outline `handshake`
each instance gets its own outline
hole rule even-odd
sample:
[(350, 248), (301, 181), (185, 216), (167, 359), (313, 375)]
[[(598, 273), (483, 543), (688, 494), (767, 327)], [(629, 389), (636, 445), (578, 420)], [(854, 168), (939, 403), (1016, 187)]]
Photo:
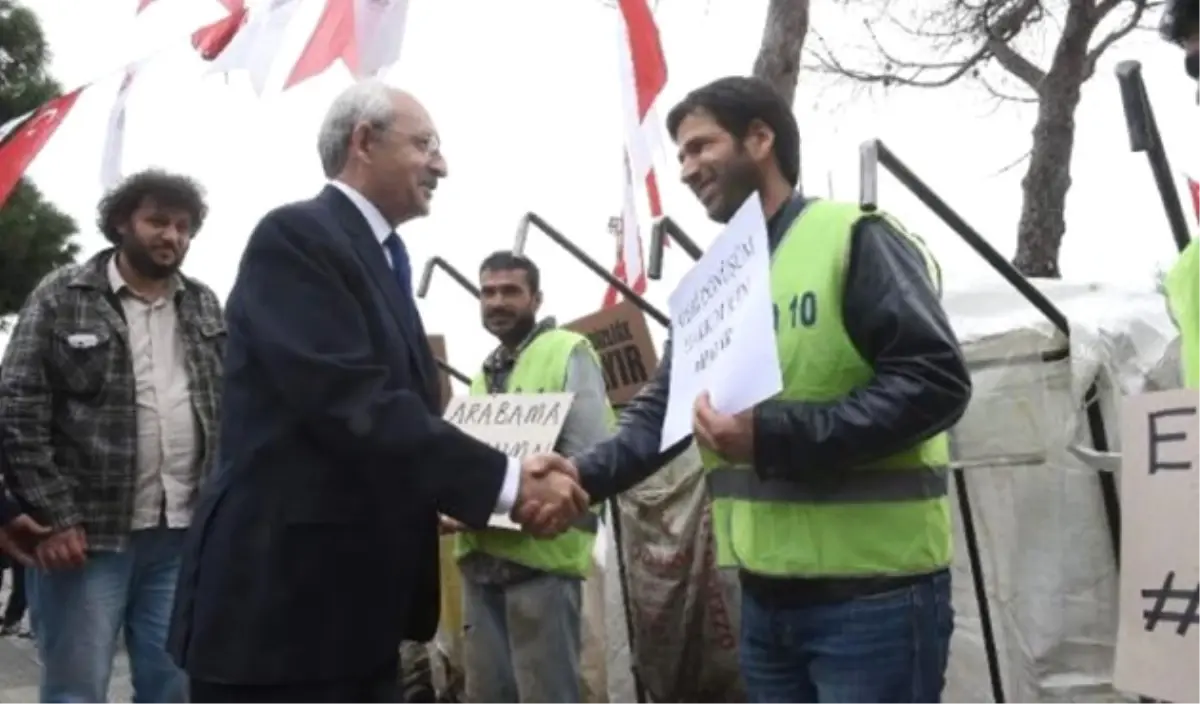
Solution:
[(525, 457), (521, 463), (521, 477), (517, 496), (511, 515), (512, 520), (521, 525), (525, 531), (539, 537), (554, 537), (567, 530), (572, 523), (587, 512), (590, 504), (589, 495), (580, 487), (578, 471), (570, 460), (554, 453), (544, 453)]
[[(522, 458), (518, 493), (509, 517), (527, 532), (537, 537), (552, 538), (566, 531), (574, 522), (588, 511), (590, 502), (588, 495), (580, 486), (578, 472), (571, 461), (555, 453), (541, 453)], [(464, 529), (463, 525), (444, 515), (441, 519), (441, 532), (445, 534)]]

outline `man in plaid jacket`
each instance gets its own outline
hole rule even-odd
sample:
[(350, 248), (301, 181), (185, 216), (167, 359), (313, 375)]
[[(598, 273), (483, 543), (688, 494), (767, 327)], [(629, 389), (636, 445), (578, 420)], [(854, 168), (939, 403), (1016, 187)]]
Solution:
[(49, 274), (26, 300), (0, 366), (0, 436), (9, 466), (10, 488), (34, 518), (52, 530), (37, 546), (30, 586), (33, 626), (42, 665), (41, 701), (105, 701), (120, 629), (124, 629), (136, 701), (186, 702), (186, 680), (164, 649), (185, 529), (201, 482), (213, 462), (216, 446), (225, 330), (219, 301), (208, 287), (178, 272), (207, 211), (200, 188), (189, 178), (151, 170), (130, 177), (101, 201), (98, 226), (113, 246), (81, 264), (67, 266)]

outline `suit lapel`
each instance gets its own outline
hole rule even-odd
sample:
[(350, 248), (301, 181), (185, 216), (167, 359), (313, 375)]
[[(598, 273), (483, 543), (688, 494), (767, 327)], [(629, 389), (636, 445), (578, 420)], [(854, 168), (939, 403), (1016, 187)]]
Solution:
[(430, 369), (433, 363), (417, 308), (410, 292), (402, 292), (392, 269), (388, 264), (383, 248), (376, 238), (365, 218), (351, 200), (333, 186), (327, 186), (319, 197), (334, 213), (339, 223), (343, 226), (356, 253), (366, 269), (373, 283), (388, 302), (388, 308), (403, 332), (402, 336), (408, 348), (422, 388), (430, 386), (430, 378), (437, 378)]

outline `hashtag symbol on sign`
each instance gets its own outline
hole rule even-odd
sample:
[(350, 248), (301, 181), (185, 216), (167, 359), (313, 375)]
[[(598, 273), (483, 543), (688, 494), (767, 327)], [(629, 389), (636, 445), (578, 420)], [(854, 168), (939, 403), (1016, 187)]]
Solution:
[[(1197, 609), (1200, 605), (1200, 583), (1190, 590), (1174, 588), (1175, 571), (1168, 572), (1160, 589), (1142, 589), (1141, 594), (1143, 599), (1154, 599), (1153, 604), (1142, 613), (1145, 623), (1145, 631), (1152, 632), (1160, 622), (1174, 623), (1178, 624), (1174, 632), (1183, 637), (1192, 624), (1200, 624), (1200, 614)], [(1187, 601), (1182, 611), (1166, 611), (1167, 604)]]

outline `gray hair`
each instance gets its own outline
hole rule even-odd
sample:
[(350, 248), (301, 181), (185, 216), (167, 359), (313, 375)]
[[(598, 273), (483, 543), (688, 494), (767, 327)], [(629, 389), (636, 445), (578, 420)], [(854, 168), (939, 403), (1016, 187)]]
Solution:
[(396, 110), (391, 96), (395, 89), (378, 80), (370, 79), (355, 83), (340, 94), (331, 105), (321, 125), (317, 145), (324, 173), (327, 178), (334, 178), (344, 169), (349, 159), (351, 134), (358, 125), (365, 122), (374, 130), (382, 131), (390, 127), (396, 117)]

